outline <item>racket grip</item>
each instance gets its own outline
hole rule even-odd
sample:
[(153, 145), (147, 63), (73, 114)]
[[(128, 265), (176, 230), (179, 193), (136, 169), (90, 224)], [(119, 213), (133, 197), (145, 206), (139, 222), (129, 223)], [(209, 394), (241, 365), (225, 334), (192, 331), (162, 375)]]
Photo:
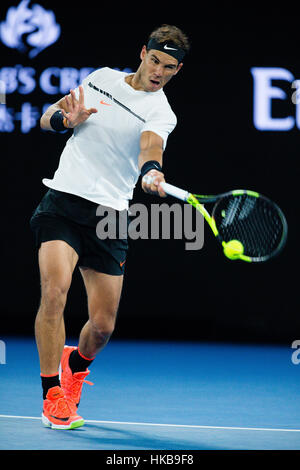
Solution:
[[(189, 192), (186, 191), (165, 182), (161, 182), (160, 185), (166, 194), (168, 194), (183, 201), (187, 200), (189, 196)], [(154, 182), (154, 177), (153, 177), (149, 175), (145, 175), (142, 180), (148, 184), (152, 184), (153, 180)]]
[(167, 195), (168, 194), (183, 201), (185, 201), (187, 200), (189, 196), (189, 192), (186, 191), (170, 184), (163, 182), (159, 184)]

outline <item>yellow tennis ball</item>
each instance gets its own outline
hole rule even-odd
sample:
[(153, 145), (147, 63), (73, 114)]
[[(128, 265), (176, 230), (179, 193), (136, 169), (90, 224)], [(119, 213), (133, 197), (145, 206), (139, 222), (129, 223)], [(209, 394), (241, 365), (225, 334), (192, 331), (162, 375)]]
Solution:
[(244, 253), (244, 249), (243, 245), (240, 241), (236, 240), (230, 240), (230, 241), (224, 244), (224, 252), (225, 256), (232, 260), (237, 259)]

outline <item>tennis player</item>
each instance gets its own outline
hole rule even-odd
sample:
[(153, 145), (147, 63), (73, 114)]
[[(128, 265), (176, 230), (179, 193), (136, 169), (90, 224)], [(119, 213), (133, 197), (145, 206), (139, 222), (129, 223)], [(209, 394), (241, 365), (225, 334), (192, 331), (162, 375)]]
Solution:
[[(42, 179), (48, 190), (33, 214), (30, 223), (35, 236), (41, 281), (41, 300), (35, 323), (35, 335), (39, 355), (43, 395), (42, 424), (57, 429), (71, 429), (84, 425), (84, 420), (77, 414), (83, 383), (90, 372), (88, 367), (107, 343), (114, 329), (121, 293), (128, 245), (126, 236), (103, 240), (97, 236), (96, 227), (100, 219), (95, 213), (99, 205), (113, 209), (118, 217), (128, 210), (128, 205), (139, 177), (148, 174), (156, 177), (151, 185), (141, 182), (143, 190), (147, 193), (166, 196), (159, 184), (165, 179), (162, 170), (162, 160), (168, 137), (176, 125), (176, 118), (163, 91), (164, 86), (181, 70), (183, 58), (190, 48), (188, 38), (178, 27), (163, 24), (152, 33), (140, 53), (141, 62), (137, 72), (130, 74), (103, 67), (90, 74), (79, 87), (49, 107), (41, 118), (41, 129), (57, 132), (74, 129), (60, 157), (58, 167), (52, 179)], [(78, 346), (65, 346), (65, 329), (63, 315), (74, 269), (77, 265), (80, 269), (88, 299), (88, 319), (80, 334)]]

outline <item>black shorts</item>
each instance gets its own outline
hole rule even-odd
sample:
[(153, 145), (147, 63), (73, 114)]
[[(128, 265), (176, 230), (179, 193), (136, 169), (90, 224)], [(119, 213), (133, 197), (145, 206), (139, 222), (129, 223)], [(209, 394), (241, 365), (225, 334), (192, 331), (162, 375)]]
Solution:
[[(87, 267), (103, 273), (114, 275), (123, 275), (128, 248), (127, 230), (123, 231), (121, 235), (118, 230), (118, 223), (122, 212), (123, 218), (125, 212), (128, 221), (127, 211), (118, 212), (111, 209), (114, 213), (117, 230), (114, 235), (109, 238), (103, 239), (99, 238), (96, 231), (97, 225), (104, 217), (108, 217), (107, 213), (104, 215), (96, 215), (96, 211), (100, 204), (98, 204), (74, 195), (50, 189), (45, 195), (31, 217), (30, 221), (30, 225), (35, 235), (35, 242), (38, 250), (42, 242), (54, 240), (62, 240), (69, 244), (77, 253), (79, 257), (78, 264), (81, 267)], [(126, 229), (129, 227), (127, 221)]]

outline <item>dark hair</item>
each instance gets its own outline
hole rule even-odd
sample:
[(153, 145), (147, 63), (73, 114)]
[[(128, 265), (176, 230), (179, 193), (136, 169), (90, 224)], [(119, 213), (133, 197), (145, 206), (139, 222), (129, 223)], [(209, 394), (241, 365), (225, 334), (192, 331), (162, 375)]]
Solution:
[(190, 42), (186, 34), (176, 26), (165, 24), (163, 24), (152, 32), (149, 37), (149, 41), (152, 38), (159, 42), (171, 41), (176, 44), (187, 53), (190, 49)]

